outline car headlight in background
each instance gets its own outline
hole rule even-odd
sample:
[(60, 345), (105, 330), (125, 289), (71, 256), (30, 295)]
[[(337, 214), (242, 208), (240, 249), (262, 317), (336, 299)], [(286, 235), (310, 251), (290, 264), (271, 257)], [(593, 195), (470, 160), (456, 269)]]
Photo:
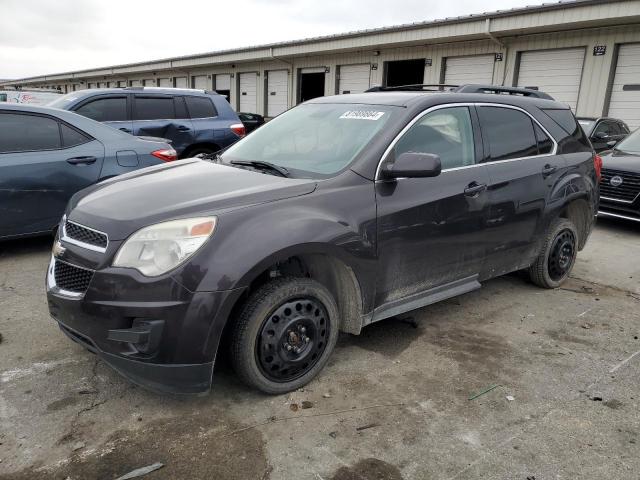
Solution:
[(217, 217), (199, 217), (165, 222), (143, 228), (128, 238), (118, 251), (112, 266), (134, 268), (144, 275), (153, 277), (166, 273), (181, 264), (194, 254), (208, 239), (214, 232), (217, 221)]

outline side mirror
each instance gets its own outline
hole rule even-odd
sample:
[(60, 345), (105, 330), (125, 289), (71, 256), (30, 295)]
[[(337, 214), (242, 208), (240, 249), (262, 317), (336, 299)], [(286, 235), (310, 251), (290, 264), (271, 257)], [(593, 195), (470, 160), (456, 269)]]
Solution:
[(435, 177), (441, 174), (441, 161), (439, 156), (435, 154), (406, 152), (397, 157), (394, 162), (390, 162), (385, 164), (382, 170), (383, 177), (387, 179), (408, 178), (420, 178)]

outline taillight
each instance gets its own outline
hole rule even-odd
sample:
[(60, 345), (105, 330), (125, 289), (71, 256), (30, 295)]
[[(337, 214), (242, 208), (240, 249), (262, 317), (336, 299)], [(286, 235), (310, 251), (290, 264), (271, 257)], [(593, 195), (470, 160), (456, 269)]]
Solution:
[(594, 165), (598, 182), (600, 182), (602, 177), (602, 170), (603, 162), (602, 157), (598, 156), (600, 155), (595, 154), (594, 157)]
[(246, 134), (246, 130), (244, 125), (242, 124), (234, 124), (230, 126), (230, 128), (234, 133), (240, 137), (244, 137)]
[(176, 160), (177, 158), (177, 152), (172, 148), (168, 149), (156, 150), (150, 154), (166, 162), (170, 162)]

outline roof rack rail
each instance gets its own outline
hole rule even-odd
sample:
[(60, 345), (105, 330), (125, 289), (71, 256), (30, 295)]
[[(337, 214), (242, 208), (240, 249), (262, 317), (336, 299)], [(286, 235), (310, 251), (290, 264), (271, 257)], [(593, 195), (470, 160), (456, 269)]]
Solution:
[(366, 92), (373, 92), (396, 91), (432, 91), (434, 92), (441, 91), (446, 88), (453, 89), (458, 88), (458, 85), (442, 84), (410, 84), (412, 85), (392, 86), (375, 86), (365, 91)]
[(497, 94), (518, 95), (528, 97), (551, 100), (555, 99), (546, 93), (532, 89), (526, 88), (508, 87), (492, 85), (469, 84), (458, 87), (455, 91), (457, 93), (480, 93)]

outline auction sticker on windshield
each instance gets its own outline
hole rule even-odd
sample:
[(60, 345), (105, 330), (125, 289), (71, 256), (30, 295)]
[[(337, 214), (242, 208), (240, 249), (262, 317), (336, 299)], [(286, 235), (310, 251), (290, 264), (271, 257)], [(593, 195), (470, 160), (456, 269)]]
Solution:
[(380, 119), (384, 114), (386, 112), (370, 111), (348, 111), (339, 117), (341, 119), (349, 119), (370, 120), (375, 121)]

